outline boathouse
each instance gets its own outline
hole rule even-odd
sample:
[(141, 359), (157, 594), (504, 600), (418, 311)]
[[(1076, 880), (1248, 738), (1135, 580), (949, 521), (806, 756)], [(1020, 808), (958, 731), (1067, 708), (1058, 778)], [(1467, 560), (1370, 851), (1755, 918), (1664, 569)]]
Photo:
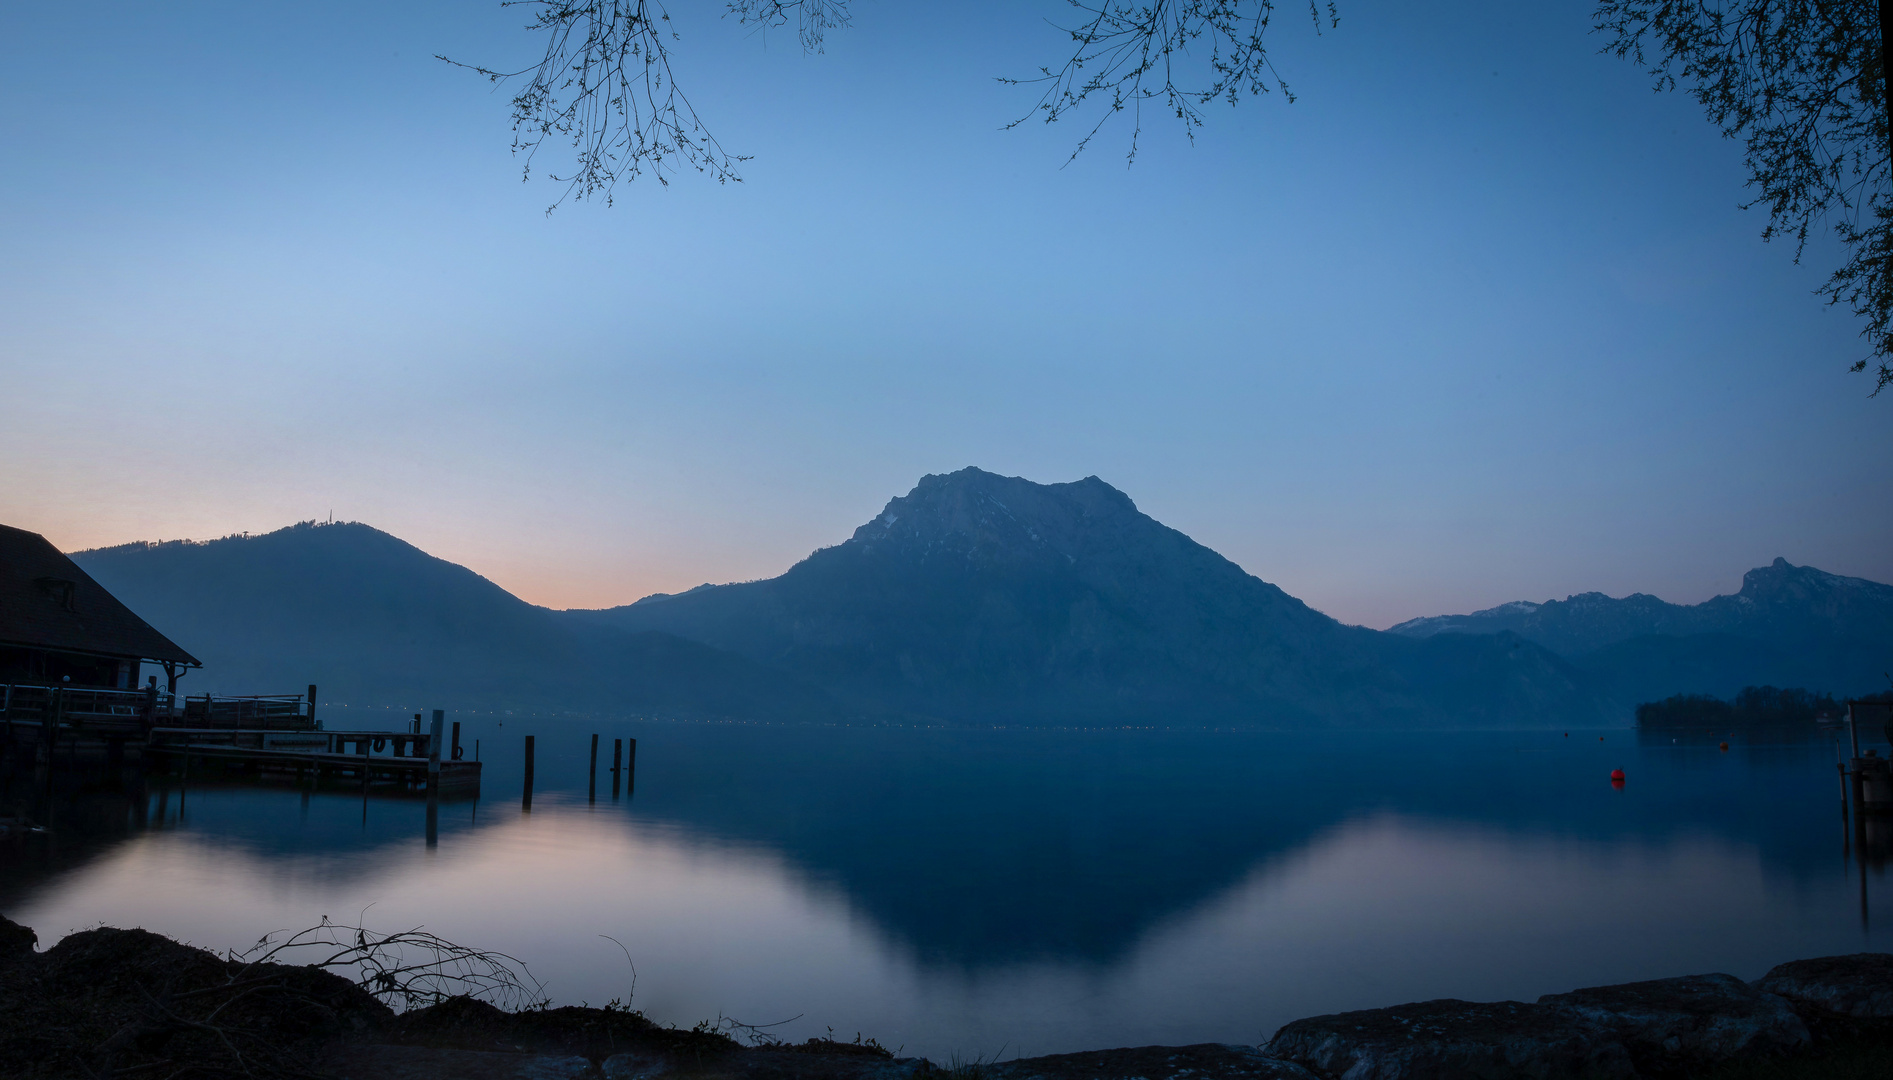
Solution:
[(140, 684), (142, 664), (150, 663), (161, 667), (167, 678), (167, 690), (175, 692), (178, 677), (201, 663), (139, 617), (39, 534), (0, 525), (0, 683), (30, 683), (92, 688), (132, 689)]

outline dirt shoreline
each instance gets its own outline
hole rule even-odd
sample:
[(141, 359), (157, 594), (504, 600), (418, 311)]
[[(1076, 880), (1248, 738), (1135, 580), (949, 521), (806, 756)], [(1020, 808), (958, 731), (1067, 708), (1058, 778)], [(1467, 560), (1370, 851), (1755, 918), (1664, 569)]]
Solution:
[(870, 1039), (750, 1046), (712, 1028), (670, 1029), (626, 1008), (546, 1007), (507, 1011), (465, 996), (397, 1014), (360, 985), (318, 968), (227, 959), (146, 931), (105, 928), (76, 933), (41, 953), (31, 930), (0, 918), (0, 1075), (10, 1080), (248, 1078), (363, 1080), (989, 1080), (1539, 1080), (1663, 1077), (1745, 1078), (1893, 1077), (1893, 955), (1863, 954), (1782, 964), (1753, 985), (1726, 975), (1693, 976), (1550, 995), (1536, 1003), (1436, 1001), (1293, 1021), (1262, 1046), (1211, 1044), (1110, 1049), (997, 1062), (945, 1063), (898, 1057)]

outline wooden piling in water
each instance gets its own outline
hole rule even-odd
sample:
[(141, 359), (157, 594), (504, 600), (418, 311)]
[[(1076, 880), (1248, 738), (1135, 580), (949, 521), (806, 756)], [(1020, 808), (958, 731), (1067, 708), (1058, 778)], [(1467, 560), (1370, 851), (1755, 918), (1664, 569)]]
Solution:
[(1848, 794), (1847, 771), (1845, 763), (1836, 762), (1837, 770), (1840, 787), (1840, 802), (1843, 821), (1847, 820), (1849, 811), (1849, 799)]
[(460, 738), (461, 730), (461, 722), (452, 722), (450, 749), (450, 759), (455, 761), (462, 760), (462, 750)]
[(434, 709), (432, 713), (428, 744), (427, 800), (425, 826), (425, 842), (428, 848), (436, 847), (438, 842), (438, 807), (444, 710)]
[(523, 812), (530, 812), (534, 782), (534, 736), (528, 734), (524, 739), (524, 772), (522, 806)]
[(627, 751), (625, 775), (625, 788), (627, 798), (634, 792), (635, 779), (635, 763), (637, 747), (637, 740), (633, 738), (627, 738)]
[(621, 766), (623, 743), (623, 739), (614, 739), (611, 772), (612, 781), (611, 796), (614, 801), (619, 797), (621, 772)]

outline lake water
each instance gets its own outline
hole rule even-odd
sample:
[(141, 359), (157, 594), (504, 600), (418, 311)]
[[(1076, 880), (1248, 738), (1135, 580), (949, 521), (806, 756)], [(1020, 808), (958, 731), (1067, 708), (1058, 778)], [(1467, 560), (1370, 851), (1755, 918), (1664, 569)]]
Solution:
[[(1256, 1042), (1295, 1017), (1438, 997), (1527, 999), (1580, 986), (1714, 970), (1752, 978), (1784, 959), (1885, 948), (1893, 884), (1848, 858), (1831, 740), (1794, 745), (1686, 745), (1624, 731), (1286, 734), (1149, 730), (1065, 731), (832, 728), (538, 721), (460, 715), (487, 765), (482, 799), (443, 805), (437, 845), (426, 845), (422, 802), (276, 787), (150, 785), (136, 813), (125, 795), (91, 794), (62, 801), (49, 836), (0, 844), (0, 912), (39, 931), (43, 945), (91, 925), (140, 926), (219, 950), (328, 917), (390, 931), (413, 926), (525, 959), (554, 1002), (600, 1004), (632, 993), (632, 972), (614, 937), (636, 962), (635, 1008), (682, 1027), (724, 1015), (792, 1037), (863, 1033), (910, 1054), (993, 1058), (1150, 1043)], [(602, 765), (598, 801), (586, 799), (586, 752), (591, 731), (639, 740), (635, 794), (612, 801)], [(521, 811), (520, 737), (538, 737), (537, 789), (530, 813)]]

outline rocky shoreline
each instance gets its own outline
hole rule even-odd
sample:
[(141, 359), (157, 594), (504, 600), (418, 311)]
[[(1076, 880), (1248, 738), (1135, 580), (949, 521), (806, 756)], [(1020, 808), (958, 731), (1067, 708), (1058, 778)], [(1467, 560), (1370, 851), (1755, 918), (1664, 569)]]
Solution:
[(665, 1028), (628, 1009), (562, 1007), (506, 1012), (480, 1001), (461, 997), (397, 1014), (359, 985), (316, 968), (235, 962), (142, 930), (97, 929), (71, 935), (42, 953), (32, 931), (0, 918), (0, 1073), (23, 1080), (119, 1077), (293, 1077), (338, 1080), (628, 1080), (723, 1078), (734, 1080), (1317, 1080), (1613, 1080), (1644, 1077), (1893, 1077), (1893, 954), (1862, 954), (1790, 962), (1751, 983), (1718, 973), (1548, 994), (1534, 1003), (1443, 1000), (1301, 1019), (1283, 1026), (1267, 1044), (1121, 1048), (987, 1063), (939, 1063), (897, 1056), (870, 1040), (746, 1046), (711, 1028)]

